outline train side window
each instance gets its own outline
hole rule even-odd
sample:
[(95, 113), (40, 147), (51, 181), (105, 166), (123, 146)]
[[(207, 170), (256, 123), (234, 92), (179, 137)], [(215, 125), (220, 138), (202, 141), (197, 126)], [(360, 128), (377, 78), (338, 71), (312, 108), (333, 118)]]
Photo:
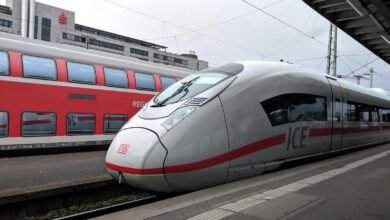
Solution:
[(380, 121), (379, 116), (378, 108), (376, 107), (370, 107), (372, 108), (371, 111), (371, 118), (372, 120), (370, 121), (374, 122), (378, 122)]
[(0, 112), (0, 138), (5, 137), (9, 136), (8, 135), (8, 113), (6, 112)]
[(56, 123), (56, 115), (55, 113), (45, 112), (24, 112), (22, 115), (22, 136), (50, 136), (55, 135)]
[(354, 103), (348, 102), (347, 105), (347, 121), (359, 121), (358, 118), (357, 105)]
[(127, 120), (127, 115), (117, 114), (105, 114), (104, 117), (104, 133), (109, 134), (117, 133), (124, 124), (126, 124)]
[(340, 100), (339, 99), (335, 99), (335, 103), (334, 110), (335, 111), (334, 116), (335, 117), (337, 121), (341, 121), (342, 108), (342, 104)]
[(69, 113), (67, 116), (67, 134), (70, 135), (90, 135), (95, 133), (95, 125), (96, 121), (95, 118), (95, 114), (83, 113)]
[(155, 86), (154, 77), (150, 74), (138, 73), (136, 72), (135, 74), (136, 88), (142, 90), (146, 90), (155, 91)]
[(306, 94), (285, 94), (260, 102), (266, 112), (268, 117), (270, 121), (273, 126), (300, 121), (326, 121), (326, 97), (312, 95)]
[(357, 107), (358, 105), (357, 111), (358, 109), (359, 117), (359, 121), (366, 122), (372, 121), (370, 111), (371, 113), (371, 107), (363, 104), (358, 104)]
[(382, 121), (385, 122), (390, 122), (390, 109), (381, 109), (382, 115)]
[(104, 72), (105, 82), (106, 86), (119, 87), (124, 88), (128, 88), (128, 80), (126, 72), (122, 70), (109, 68), (104, 68)]
[(23, 68), (23, 74), (25, 77), (32, 78), (36, 78), (48, 80), (57, 80), (57, 71), (55, 62), (53, 59), (24, 55), (22, 56)]
[(9, 73), (9, 61), (8, 54), (5, 52), (0, 51), (0, 75), (8, 75)]
[(69, 62), (67, 62), (68, 75), (68, 79), (70, 82), (88, 84), (96, 84), (96, 78), (95, 71), (93, 66), (88, 64), (84, 64)]
[(176, 82), (176, 79), (175, 78), (160, 76), (160, 78), (162, 86), (162, 90), (164, 90)]

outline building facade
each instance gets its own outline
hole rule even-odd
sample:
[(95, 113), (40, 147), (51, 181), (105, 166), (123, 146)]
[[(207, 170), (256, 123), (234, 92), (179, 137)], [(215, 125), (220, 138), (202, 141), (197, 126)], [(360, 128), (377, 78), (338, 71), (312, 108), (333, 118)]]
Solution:
[(176, 66), (193, 70), (201, 70), (208, 67), (208, 62), (198, 59), (195, 53), (185, 54), (177, 54), (166, 52), (167, 47), (160, 45), (101, 30), (75, 23), (75, 12), (36, 2), (33, 0), (7, 0), (5, 5), (0, 5), (0, 31), (16, 34), (26, 37), (63, 44), (67, 44), (80, 47), (118, 54), (139, 59), (146, 61)]

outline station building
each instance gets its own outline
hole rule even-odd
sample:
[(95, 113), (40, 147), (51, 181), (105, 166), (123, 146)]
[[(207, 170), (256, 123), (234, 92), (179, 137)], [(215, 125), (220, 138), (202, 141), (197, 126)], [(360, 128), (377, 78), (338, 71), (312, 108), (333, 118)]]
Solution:
[(176, 66), (193, 70), (201, 70), (208, 67), (208, 62), (198, 59), (197, 55), (193, 52), (186, 54), (175, 54), (166, 51), (167, 47), (149, 42), (129, 37), (75, 23), (75, 12), (37, 2), (34, 0), (6, 0), (6, 5), (0, 5), (0, 31), (16, 34), (25, 37), (58, 43), (62, 44), (66, 44), (128, 56), (146, 61)]

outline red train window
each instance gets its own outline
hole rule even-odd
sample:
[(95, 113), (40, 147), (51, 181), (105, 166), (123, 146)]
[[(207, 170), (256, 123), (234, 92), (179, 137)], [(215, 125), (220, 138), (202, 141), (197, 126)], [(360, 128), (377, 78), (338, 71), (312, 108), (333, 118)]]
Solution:
[(6, 112), (0, 112), (0, 137), (7, 137), (8, 135), (8, 113)]
[(127, 121), (128, 120), (127, 115), (121, 114), (105, 114), (104, 117), (104, 133), (108, 134), (117, 133), (121, 128)]
[(9, 73), (9, 61), (8, 54), (5, 52), (0, 51), (0, 75), (8, 75)]
[(56, 115), (55, 113), (43, 112), (26, 112), (22, 114), (22, 136), (50, 136), (55, 135), (56, 125)]

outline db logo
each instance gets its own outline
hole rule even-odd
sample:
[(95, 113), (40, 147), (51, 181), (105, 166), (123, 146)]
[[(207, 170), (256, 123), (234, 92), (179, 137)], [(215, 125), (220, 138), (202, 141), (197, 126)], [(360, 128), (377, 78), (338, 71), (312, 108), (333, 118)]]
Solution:
[(118, 153), (122, 154), (126, 154), (130, 146), (127, 144), (121, 144), (118, 149), (117, 152)]

